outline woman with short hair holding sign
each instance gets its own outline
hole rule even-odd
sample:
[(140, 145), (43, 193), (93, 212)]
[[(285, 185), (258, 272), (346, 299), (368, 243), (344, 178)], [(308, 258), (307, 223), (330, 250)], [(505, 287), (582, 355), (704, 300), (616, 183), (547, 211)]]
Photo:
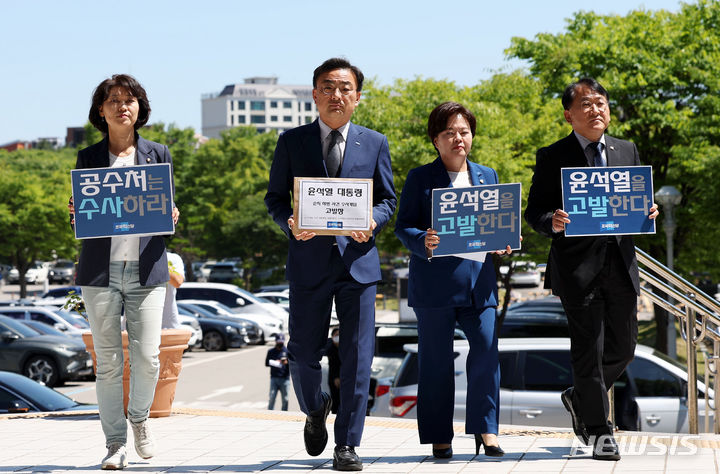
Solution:
[[(127, 416), (133, 431), (136, 451), (140, 457), (147, 459), (155, 455), (155, 446), (147, 421), (159, 373), (159, 348), (161, 337), (161, 326), (166, 284), (169, 278), (164, 239), (160, 235), (138, 237), (133, 235), (83, 239), (75, 283), (81, 285), (91, 329), (97, 362), (96, 387), (100, 418), (108, 452), (101, 464), (101, 469), (121, 469), (127, 466), (127, 425), (123, 399), (123, 353), (120, 317), (125, 313), (131, 365), (130, 388)], [(79, 151), (76, 169), (109, 167), (116, 168), (157, 163), (172, 163), (167, 146), (142, 139), (136, 131), (147, 123), (151, 111), (145, 90), (132, 76), (119, 74), (101, 82), (94, 91), (88, 120), (105, 136), (102, 141)], [(173, 205), (172, 216), (175, 224), (180, 213)], [(69, 207), (73, 225), (75, 210), (72, 201)]]

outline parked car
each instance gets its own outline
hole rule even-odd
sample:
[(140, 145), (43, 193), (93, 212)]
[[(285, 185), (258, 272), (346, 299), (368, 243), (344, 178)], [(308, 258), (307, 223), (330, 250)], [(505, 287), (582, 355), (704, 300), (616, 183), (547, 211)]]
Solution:
[(48, 387), (20, 374), (0, 370), (0, 414), (7, 413), (51, 412), (97, 410), (99, 406), (80, 403)]
[(26, 306), (16, 306), (12, 307), (0, 307), (0, 314), (19, 320), (33, 320), (54, 326), (55, 328), (68, 334), (75, 333), (80, 334), (90, 330), (89, 324), (81, 317), (72, 314), (54, 307)]
[(203, 335), (201, 326), (198, 321), (196, 317), (189, 315), (180, 313), (178, 316), (179, 321), (183, 326), (191, 331), (191, 336), (188, 342), (188, 347), (185, 351), (192, 351), (194, 348), (201, 347), (202, 343)]
[(254, 293), (254, 297), (255, 296), (262, 301), (267, 301), (276, 304), (282, 308), (289, 313), (289, 292), (272, 292), (268, 291), (266, 292), (262, 292)]
[(289, 294), (289, 286), (288, 282), (283, 284), (264, 285), (259, 288), (258, 293), (269, 292), (281, 292)]
[(229, 319), (210, 318), (203, 315), (197, 315), (183, 305), (178, 304), (178, 308), (180, 315), (186, 315), (190, 317), (196, 317), (198, 323), (201, 327), (203, 335), (202, 342), (202, 347), (207, 351), (223, 351), (229, 348), (237, 348), (245, 346), (249, 341), (244, 323), (241, 321), (236, 321)]
[(243, 269), (234, 263), (232, 262), (219, 262), (212, 266), (209, 275), (208, 282), (226, 283), (230, 283), (235, 280), (243, 278)]
[[(560, 399), (561, 392), (573, 384), (570, 362), (570, 341), (566, 338), (499, 339), (501, 377), (500, 400), (500, 423), (521, 425), (571, 427), (570, 418)], [(649, 347), (638, 345), (634, 357), (625, 374), (615, 385), (615, 402), (616, 420), (621, 427), (656, 432), (688, 432), (688, 415), (685, 400), (687, 389), (687, 373), (682, 365)], [(417, 389), (417, 344), (405, 345), (407, 354), (390, 390), (390, 405), (393, 416), (412, 418), (416, 417)], [(465, 419), (466, 391), (465, 367), (468, 349), (467, 341), (455, 341), (454, 349), (457, 356), (455, 360), (455, 419)], [(699, 424), (703, 426), (706, 413), (704, 399), (705, 385), (698, 381)], [(715, 394), (710, 389), (709, 395), (712, 400)]]
[(53, 288), (42, 295), (36, 300), (33, 303), (40, 306), (55, 306), (59, 308), (63, 306), (67, 301), (70, 294), (75, 294), (81, 296), (81, 286), (64, 286), (63, 287)]
[[(48, 278), (49, 266), (48, 262), (43, 262), (35, 261), (27, 271), (25, 275), (25, 281), (29, 284), (40, 284), (45, 282)], [(19, 283), (19, 272), (17, 268), (13, 267), (9, 272), (8, 277), (8, 283), (15, 284)]]
[(268, 337), (273, 337), (277, 334), (284, 332), (284, 327), (282, 321), (272, 316), (264, 314), (244, 313), (236, 313), (230, 308), (216, 301), (212, 301), (194, 300), (191, 299), (187, 300), (183, 300), (183, 303), (188, 303), (201, 308), (210, 313), (216, 318), (229, 318), (235, 320), (247, 320), (259, 326), (262, 335), (259, 343), (263, 345)]
[(43, 335), (50, 335), (55, 336), (68, 337), (74, 339), (74, 342), (82, 342), (82, 333), (66, 333), (58, 329), (51, 325), (34, 320), (17, 320), (26, 326), (34, 330)]
[(74, 342), (69, 338), (43, 335), (15, 320), (6, 316), (0, 316), (0, 369), (21, 374), (50, 387), (60, 385), (67, 380), (77, 379), (92, 374), (92, 359), (82, 342)]
[[(177, 289), (177, 300), (193, 299), (198, 300), (210, 300), (219, 302), (231, 308), (236, 313), (240, 313), (266, 314), (281, 319), (285, 328), (287, 328), (289, 315), (285, 310), (272, 303), (264, 302), (245, 290), (240, 288), (235, 285), (220, 283), (209, 283), (187, 282)], [(266, 336), (274, 335), (274, 331), (270, 334), (266, 332)]]
[[(540, 285), (543, 277), (538, 269), (535, 262), (525, 261), (513, 261), (512, 264), (513, 272), (510, 278), (510, 283), (514, 286), (519, 287), (523, 286), (536, 287)], [(510, 268), (506, 265), (499, 268), (501, 274), (505, 274)]]
[(185, 302), (178, 302), (178, 309), (183, 308), (184, 312), (198, 319), (201, 323), (205, 320), (211, 319), (219, 322), (230, 321), (242, 325), (246, 332), (246, 344), (264, 344), (264, 333), (258, 324), (249, 320), (235, 316), (226, 318), (215, 314), (207, 309)]
[(73, 261), (67, 260), (58, 260), (55, 264), (51, 266), (48, 272), (48, 278), (51, 283), (71, 283), (74, 278), (75, 265)]
[[(370, 395), (368, 401), (368, 415), (377, 416), (391, 416), (389, 402), (389, 390), (393, 380), (405, 357), (406, 353), (403, 347), (407, 344), (417, 343), (418, 339), (417, 325), (413, 323), (399, 323), (397, 324), (384, 324), (376, 326), (375, 351), (371, 367)], [(460, 329), (456, 329), (454, 339), (465, 339), (465, 335)]]

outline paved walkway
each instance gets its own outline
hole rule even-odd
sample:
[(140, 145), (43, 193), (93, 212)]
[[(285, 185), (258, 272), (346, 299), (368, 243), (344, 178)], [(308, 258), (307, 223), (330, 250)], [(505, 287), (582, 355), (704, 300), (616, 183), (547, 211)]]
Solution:
[[(500, 441), (507, 454), (502, 459), (474, 455), (474, 440), (464, 433), (461, 423), (455, 425), (456, 437), (453, 444), (455, 455), (451, 460), (437, 460), (428, 455), (431, 447), (419, 445), (414, 421), (372, 417), (367, 419), (363, 444), (357, 451), (362, 458), (367, 473), (510, 473), (523, 472), (580, 473), (719, 473), (720, 435), (688, 437), (642, 433), (617, 436), (624, 457), (618, 462), (594, 461), (576, 442), (568, 430), (545, 429), (502, 426)], [(304, 414), (289, 412), (216, 412), (193, 410), (176, 410), (171, 417), (150, 420), (158, 442), (158, 454), (150, 460), (141, 460), (134, 451), (130, 432), (129, 465), (125, 471), (146, 473), (151, 472), (191, 473), (200, 472), (265, 472), (296, 474), (318, 470), (331, 471), (332, 442), (320, 457), (309, 457), (304, 450), (302, 438)], [(32, 416), (0, 415), (0, 472), (97, 472), (105, 450), (97, 413), (86, 413), (78, 416)]]

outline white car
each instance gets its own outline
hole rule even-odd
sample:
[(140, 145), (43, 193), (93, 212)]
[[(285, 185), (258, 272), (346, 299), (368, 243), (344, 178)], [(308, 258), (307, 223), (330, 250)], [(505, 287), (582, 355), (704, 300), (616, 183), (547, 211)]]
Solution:
[(0, 307), (0, 313), (14, 319), (23, 320), (32, 320), (41, 322), (52, 326), (68, 335), (81, 334), (90, 330), (89, 324), (81, 317), (54, 307), (28, 306), (13, 306), (11, 307)]
[[(219, 302), (231, 308), (233, 312), (241, 314), (245, 313), (260, 314), (264, 314), (278, 318), (283, 322), (283, 326), (287, 329), (289, 316), (288, 312), (277, 305), (273, 303), (261, 300), (247, 291), (233, 284), (221, 283), (213, 283), (187, 282), (177, 289), (176, 297), (177, 301), (190, 299), (206, 301), (209, 300)], [(277, 331), (273, 331), (265, 335), (273, 334)]]
[[(513, 272), (510, 278), (510, 283), (514, 286), (525, 286), (536, 287), (540, 285), (542, 280), (542, 275), (535, 262), (523, 261), (513, 261), (512, 264)], [(504, 265), (499, 268), (500, 274), (504, 276), (509, 270), (508, 265)]]
[[(500, 423), (520, 425), (571, 427), (571, 420), (560, 399), (561, 392), (572, 385), (572, 372), (570, 364), (570, 340), (565, 338), (519, 338), (499, 340), (499, 348), (501, 379), (500, 388)], [(687, 371), (682, 365), (650, 347), (637, 345), (634, 357), (624, 375), (615, 383), (616, 423), (635, 423), (635, 430), (668, 433), (688, 433), (688, 414), (685, 400), (687, 389)], [(390, 409), (394, 417), (416, 418), (417, 396), (417, 344), (406, 344), (405, 349), (408, 353), (390, 389)], [(469, 347), (467, 341), (454, 340), (454, 351), (459, 354), (455, 359), (455, 401), (454, 420), (464, 420), (466, 408), (466, 360)], [(706, 414), (704, 398), (706, 386), (698, 380), (698, 398), (699, 426), (703, 428)], [(714, 392), (709, 390), (710, 405), (714, 406)], [(625, 401), (626, 410), (618, 409), (619, 400)], [(708, 416), (714, 416), (711, 409)]]
[(279, 306), (289, 312), (289, 291), (285, 292), (266, 292), (254, 293), (254, 296), (261, 300), (266, 300)]
[(202, 345), (203, 336), (202, 329), (199, 323), (196, 318), (183, 314), (179, 314), (178, 317), (179, 322), (184, 326), (182, 327), (190, 330), (192, 334), (190, 339), (188, 343), (188, 351), (192, 351), (191, 350)]
[[(27, 271), (25, 275), (25, 282), (31, 284), (39, 284), (43, 283), (48, 279), (48, 275), (50, 264), (46, 262), (35, 262)], [(19, 283), (19, 272), (17, 268), (13, 267), (8, 274), (8, 283)]]
[(259, 313), (247, 313), (249, 312), (238, 313), (225, 305), (216, 301), (208, 300), (203, 300), (185, 299), (181, 302), (194, 305), (206, 310), (215, 315), (225, 318), (231, 318), (248, 320), (258, 325), (263, 333), (262, 344), (269, 338), (273, 337), (277, 334), (284, 333), (285, 329), (281, 320), (270, 315)]

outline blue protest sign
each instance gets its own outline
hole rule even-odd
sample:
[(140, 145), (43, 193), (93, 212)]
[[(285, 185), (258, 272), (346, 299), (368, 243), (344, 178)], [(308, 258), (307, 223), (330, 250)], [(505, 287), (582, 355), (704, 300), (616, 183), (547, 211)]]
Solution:
[(503, 250), (509, 245), (515, 250), (520, 248), (521, 183), (516, 183), (504, 184), (484, 185), (459, 188), (441, 188), (432, 190), (432, 226), (437, 232), (440, 238), (440, 242), (432, 257), (441, 256), (456, 255)]
[(75, 210), (75, 237), (81, 239), (133, 235), (137, 236), (148, 235), (171, 234), (175, 231), (172, 217), (173, 199), (172, 190), (171, 167), (169, 163), (127, 167), (75, 169), (71, 171), (73, 201)]
[(570, 223), (566, 224), (565, 236), (585, 236), (639, 234), (655, 234), (655, 220), (648, 218), (649, 210), (653, 203), (652, 166), (628, 166), (626, 167), (595, 167), (561, 168), (562, 180), (563, 208), (569, 215)]

